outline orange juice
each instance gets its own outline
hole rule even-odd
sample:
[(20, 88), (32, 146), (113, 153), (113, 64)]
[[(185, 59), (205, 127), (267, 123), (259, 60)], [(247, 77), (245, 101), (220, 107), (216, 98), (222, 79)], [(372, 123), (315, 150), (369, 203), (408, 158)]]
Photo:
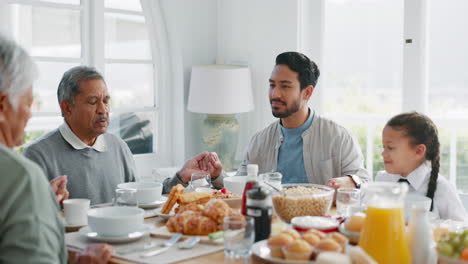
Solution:
[(367, 210), (367, 215), (360, 238), (359, 245), (380, 264), (392, 264), (396, 263), (403, 264), (408, 264), (411, 262), (408, 243), (407, 242), (405, 231), (403, 208), (390, 208), (368, 207)]

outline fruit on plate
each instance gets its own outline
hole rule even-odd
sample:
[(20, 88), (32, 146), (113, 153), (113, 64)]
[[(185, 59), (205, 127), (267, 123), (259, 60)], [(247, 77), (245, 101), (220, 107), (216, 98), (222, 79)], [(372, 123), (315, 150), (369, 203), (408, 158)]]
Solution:
[(453, 258), (465, 260), (468, 260), (468, 230), (461, 232), (451, 232), (441, 237), (437, 244), (437, 251), (442, 255)]

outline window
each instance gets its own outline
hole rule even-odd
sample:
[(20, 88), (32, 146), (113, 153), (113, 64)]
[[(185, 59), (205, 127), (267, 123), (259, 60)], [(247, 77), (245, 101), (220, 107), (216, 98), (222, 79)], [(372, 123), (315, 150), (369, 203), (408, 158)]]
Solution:
[[(427, 17), (422, 18), (410, 8), (405, 10), (405, 1), (365, 0), (324, 0), (323, 49), (322, 82), (319, 88), (323, 90), (324, 111), (326, 115), (352, 130), (357, 137), (366, 159), (366, 166), (374, 175), (383, 168), (381, 154), (381, 135), (383, 127), (389, 118), (405, 109), (412, 108), (410, 104), (423, 105), (426, 100), (428, 104), (427, 109), (417, 109), (428, 115), (436, 124), (439, 130), (441, 161), (440, 173), (451, 181), (461, 191), (468, 193), (468, 105), (465, 101), (468, 96), (468, 78), (464, 71), (468, 66), (468, 37), (460, 33), (460, 28), (468, 27), (468, 20), (464, 12), (468, 7), (468, 2), (461, 0), (433, 0), (427, 7)], [(404, 93), (402, 89), (411, 89), (415, 87), (403, 87), (404, 62), (404, 29), (424, 20), (423, 28), (426, 32), (428, 46), (426, 51), (427, 61), (427, 97), (414, 93)]]
[(468, 27), (468, 18), (465, 12), (468, 8), (468, 2), (461, 0), (432, 0), (429, 6), (428, 15), (429, 23), (428, 29), (429, 42), (428, 53), (429, 59), (428, 80), (428, 113), (437, 119), (439, 130), (443, 131), (442, 151), (443, 155), (442, 163), (444, 164), (442, 171), (443, 175), (449, 176), (450, 180), (456, 185), (458, 189), (466, 193), (468, 192), (468, 119), (468, 105), (465, 100), (468, 96), (468, 77), (466, 73), (468, 66), (468, 51), (466, 47), (468, 43), (468, 36), (460, 32), (460, 29)]
[(324, 114), (352, 130), (357, 137), (366, 160), (366, 167), (374, 174), (384, 168), (381, 156), (381, 132), (387, 116), (401, 112), (402, 98), (402, 83), (403, 47), (401, 43), (403, 32), (403, 0), (393, 1), (370, 1), (358, 0), (354, 1), (329, 0), (325, 2), (324, 25), (324, 44), (323, 65), (321, 69), (323, 77), (319, 89), (323, 89), (325, 99)]
[(125, 140), (134, 154), (154, 152), (153, 146), (157, 116), (155, 97), (157, 83), (151, 45), (144, 14), (139, 0), (103, 0), (99, 1), (79, 0), (41, 0), (19, 1), (12, 0), (3, 5), (8, 16), (4, 22), (8, 23), (11, 35), (31, 54), (38, 64), (40, 76), (34, 86), (34, 97), (33, 116), (26, 129), (26, 142), (58, 127), (63, 121), (61, 116), (56, 93), (59, 82), (64, 72), (72, 67), (79, 65), (88, 65), (96, 67), (105, 77), (111, 97), (111, 122), (108, 131), (117, 134)]

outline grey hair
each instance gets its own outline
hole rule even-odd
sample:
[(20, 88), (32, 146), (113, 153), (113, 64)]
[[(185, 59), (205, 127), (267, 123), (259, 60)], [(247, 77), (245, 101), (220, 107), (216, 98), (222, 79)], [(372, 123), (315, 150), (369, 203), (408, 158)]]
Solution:
[(84, 66), (76, 66), (65, 72), (59, 84), (57, 92), (58, 99), (59, 105), (63, 101), (67, 101), (73, 104), (75, 103), (74, 99), (76, 95), (80, 93), (79, 87), (80, 81), (90, 80), (94, 80), (99, 79), (104, 81), (103, 77), (94, 67)]
[(17, 109), (20, 97), (25, 93), (27, 89), (31, 87), (34, 81), (38, 76), (38, 71), (37, 66), (32, 59), (24, 49), (13, 41), (0, 34), (0, 92), (6, 94), (10, 103), (15, 110)]

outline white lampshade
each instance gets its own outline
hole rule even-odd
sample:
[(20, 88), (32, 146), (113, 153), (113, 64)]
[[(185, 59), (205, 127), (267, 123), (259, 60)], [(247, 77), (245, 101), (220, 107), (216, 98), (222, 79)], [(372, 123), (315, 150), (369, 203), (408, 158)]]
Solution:
[(251, 76), (249, 67), (229, 65), (204, 65), (202, 66), (193, 66), (192, 71), (190, 85), (190, 90), (188, 102), (188, 110), (192, 112), (212, 114), (230, 114), (246, 112), (253, 110), (254, 106), (251, 85)]

